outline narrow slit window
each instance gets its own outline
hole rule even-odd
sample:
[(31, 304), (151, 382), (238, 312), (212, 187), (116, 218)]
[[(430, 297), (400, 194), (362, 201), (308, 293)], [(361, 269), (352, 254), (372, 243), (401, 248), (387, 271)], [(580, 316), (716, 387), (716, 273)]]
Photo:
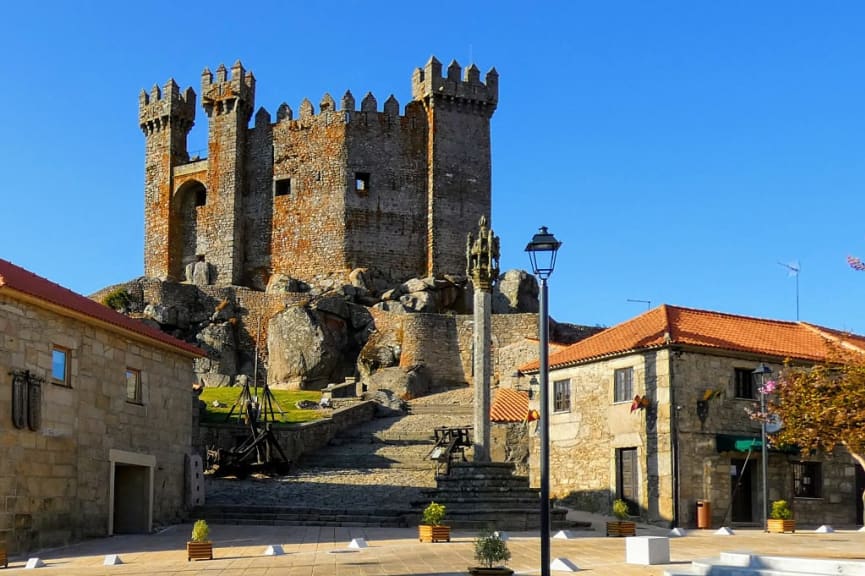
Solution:
[(355, 191), (359, 194), (364, 195), (368, 193), (370, 186), (370, 174), (366, 172), (355, 172)]
[(291, 178), (282, 178), (274, 181), (274, 196), (286, 196), (290, 195), (291, 191)]

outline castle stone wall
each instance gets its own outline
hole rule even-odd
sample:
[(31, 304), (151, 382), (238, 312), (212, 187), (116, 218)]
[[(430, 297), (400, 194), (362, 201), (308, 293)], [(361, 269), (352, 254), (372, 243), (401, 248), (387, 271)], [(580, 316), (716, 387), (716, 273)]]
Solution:
[[(474, 65), (464, 71), (454, 62), (443, 79), (440, 65), (434, 58), (414, 75), (412, 101), (406, 105), (404, 116), (393, 96), (381, 108), (371, 93), (364, 97), (358, 111), (354, 97), (346, 92), (339, 105), (327, 94), (320, 100), (318, 113), (307, 99), (301, 104), (297, 117), (288, 105), (278, 107), (275, 124), (266, 110), (257, 111), (254, 127), (248, 127), (254, 106), (255, 78), (238, 63), (202, 73), (202, 104), (209, 120), (208, 158), (189, 160), (185, 138), (194, 120), (195, 95), (190, 88), (182, 94), (173, 81), (166, 84), (164, 95), (157, 89), (140, 97), (139, 122), (146, 136), (145, 209), (145, 276), (183, 281), (187, 265), (201, 255), (211, 267), (210, 283), (264, 288), (270, 275), (279, 272), (308, 282), (321, 275), (346, 274), (353, 268), (366, 267), (389, 273), (396, 280), (430, 274), (463, 276), (465, 269), (465, 239), (482, 215), (490, 215), (490, 120), (498, 99), (498, 76), (493, 69), (482, 82)], [(195, 163), (194, 175), (186, 166)]]

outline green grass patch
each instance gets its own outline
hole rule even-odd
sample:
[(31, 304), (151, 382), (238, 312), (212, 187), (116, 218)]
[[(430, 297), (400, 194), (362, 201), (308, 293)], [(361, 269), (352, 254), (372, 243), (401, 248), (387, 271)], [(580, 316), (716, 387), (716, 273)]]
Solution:
[[(321, 392), (317, 391), (282, 390), (270, 389), (274, 399), (272, 403), (275, 414), (274, 422), (297, 423), (311, 421), (323, 418), (323, 413), (317, 409), (299, 409), (294, 405), (301, 400), (307, 400), (318, 403), (321, 397)], [(207, 387), (201, 393), (200, 398), (206, 405), (206, 412), (201, 421), (211, 423), (221, 423), (226, 421), (226, 417), (241, 394), (242, 387)], [(239, 406), (234, 409), (231, 418), (231, 422), (238, 422), (238, 417), (241, 410)], [(285, 416), (280, 417), (279, 410), (281, 406)], [(262, 389), (258, 388), (259, 398), (262, 399)], [(250, 386), (250, 392), (254, 395), (255, 389)], [(219, 406), (214, 406), (214, 401), (219, 402)]]

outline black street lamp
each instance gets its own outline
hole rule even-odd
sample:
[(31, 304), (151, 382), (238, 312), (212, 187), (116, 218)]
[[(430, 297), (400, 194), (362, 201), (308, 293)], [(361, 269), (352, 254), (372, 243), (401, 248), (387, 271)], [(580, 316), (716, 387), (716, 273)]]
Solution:
[(762, 361), (752, 373), (755, 385), (759, 384), (761, 424), (762, 490), (762, 513), (763, 527), (764, 531), (768, 531), (768, 470), (766, 404), (765, 386), (767, 377), (772, 374), (772, 370)]
[(550, 493), (549, 470), (549, 419), (548, 352), (548, 291), (547, 280), (554, 270), (557, 252), (562, 243), (549, 233), (546, 227), (542, 227), (525, 249), (529, 253), (533, 272), (540, 279), (539, 344), (540, 410), (541, 437), (540, 456), (541, 540), (541, 576), (550, 576)]

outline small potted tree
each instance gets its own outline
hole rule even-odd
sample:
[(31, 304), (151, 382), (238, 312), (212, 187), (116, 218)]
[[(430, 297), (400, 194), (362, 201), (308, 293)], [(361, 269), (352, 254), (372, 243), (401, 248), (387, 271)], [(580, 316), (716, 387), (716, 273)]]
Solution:
[(444, 505), (432, 502), (423, 510), (422, 522), (419, 528), (419, 540), (422, 542), (450, 542), (450, 527), (442, 525), (445, 515), (446, 509)]
[(616, 499), (613, 503), (612, 508), (612, 512), (617, 520), (606, 522), (606, 535), (618, 537), (627, 536), (634, 536), (636, 531), (636, 526), (635, 522), (628, 520), (630, 517), (628, 504), (622, 499)]
[(500, 564), (510, 559), (511, 555), (509, 550), (505, 541), (501, 539), (498, 533), (488, 530), (481, 533), (474, 542), (474, 547), (475, 551), (474, 558), (483, 565), (468, 568), (469, 574), (473, 576), (512, 576), (514, 571)]
[(795, 532), (795, 521), (793, 518), (793, 514), (786, 500), (775, 500), (772, 504), (768, 522), (767, 531), (771, 533), (776, 533)]
[(209, 526), (205, 520), (201, 519), (194, 523), (191, 535), (191, 540), (187, 542), (187, 547), (188, 561), (195, 560), (212, 560), (213, 556), (212, 549), (212, 543), (209, 539)]

